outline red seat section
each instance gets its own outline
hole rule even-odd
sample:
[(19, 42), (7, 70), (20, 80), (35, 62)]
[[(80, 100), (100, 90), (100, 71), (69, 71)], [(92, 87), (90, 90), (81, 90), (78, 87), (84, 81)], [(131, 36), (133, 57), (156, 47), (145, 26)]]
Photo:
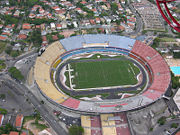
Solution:
[(101, 124), (100, 117), (98, 116), (92, 116), (90, 117), (91, 121), (91, 135), (102, 135)]
[(153, 100), (155, 100), (160, 97), (163, 93), (164, 92), (160, 92), (155, 90), (149, 90), (151, 89), (148, 90), (142, 94), (142, 95), (147, 97)]
[(62, 105), (67, 107), (75, 109), (78, 108), (78, 107), (80, 103), (80, 101), (72, 98), (70, 98), (68, 99), (62, 103)]
[(100, 117), (98, 116), (92, 116), (90, 117), (91, 121), (91, 127), (101, 127)]
[(128, 105), (128, 103), (121, 103), (123, 104), (119, 104), (107, 105), (100, 105), (100, 107), (115, 107), (121, 105), (119, 106)]
[(118, 120), (115, 120), (116, 128), (117, 135), (131, 135), (130, 132), (129, 126), (128, 125), (127, 118), (125, 114), (126, 113), (117, 113), (119, 114), (114, 114), (114, 117), (120, 117), (116, 119)]
[[(168, 66), (167, 64), (161, 55), (155, 50), (149, 46), (148, 46), (140, 41), (136, 41), (133, 47), (131, 52), (130, 57), (134, 58), (140, 62), (146, 69), (147, 70), (149, 75), (150, 81), (151, 86), (149, 87), (147, 91), (143, 93), (143, 95), (153, 100), (155, 100), (164, 94), (168, 88), (171, 81), (170, 71)], [(151, 74), (147, 69), (145, 62), (148, 64), (152, 71), (153, 75), (151, 77)], [(152, 80), (152, 84), (151, 85), (151, 80)]]

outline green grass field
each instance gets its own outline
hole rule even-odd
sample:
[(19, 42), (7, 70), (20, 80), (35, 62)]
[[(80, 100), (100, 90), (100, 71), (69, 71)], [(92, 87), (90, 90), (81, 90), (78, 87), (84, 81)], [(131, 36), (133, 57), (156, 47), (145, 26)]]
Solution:
[(127, 85), (133, 85), (137, 83), (136, 75), (137, 77), (137, 75), (140, 71), (133, 63), (128, 60), (113, 60), (109, 61), (105, 61), (87, 62), (74, 62), (70, 64), (71, 69), (74, 69), (74, 71), (70, 74), (76, 76), (72, 79), (72, 83), (76, 85), (75, 89), (95, 88), (98, 87), (116, 86)]

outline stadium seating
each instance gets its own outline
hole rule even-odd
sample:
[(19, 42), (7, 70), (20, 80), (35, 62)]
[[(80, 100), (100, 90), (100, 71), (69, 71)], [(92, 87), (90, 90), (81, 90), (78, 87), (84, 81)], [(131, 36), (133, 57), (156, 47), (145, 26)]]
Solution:
[(129, 50), (131, 50), (132, 47), (135, 42), (135, 41), (136, 40), (125, 37), (116, 35), (95, 34), (97, 35), (93, 34), (86, 34), (88, 35), (84, 35), (76, 36), (60, 40), (61, 43), (67, 51), (72, 50), (78, 48), (82, 48), (84, 43), (86, 44), (99, 43), (108, 43), (110, 47), (114, 47), (123, 48)]
[[(152, 78), (153, 81), (151, 85), (143, 95), (147, 97), (153, 99), (151, 100), (156, 100), (162, 96), (166, 91), (168, 88), (170, 84), (171, 78), (169, 68), (166, 62), (165, 61), (158, 52), (157, 53), (154, 49), (139, 41), (136, 41), (131, 51), (132, 54), (135, 54), (133, 55), (129, 55), (132, 57), (140, 61), (142, 61), (138, 59), (140, 59), (141, 59), (147, 63), (151, 69), (153, 73)], [(136, 58), (134, 57), (139, 57), (141, 58)]]
[(58, 91), (54, 85), (52, 84), (51, 79), (49, 73), (50, 75), (50, 69), (52, 64), (56, 59), (60, 55), (65, 51), (62, 46), (59, 42), (54, 42), (54, 43), (47, 47), (45, 53), (44, 53), (39, 57), (37, 59), (34, 68), (34, 77), (39, 88), (44, 95), (50, 99), (56, 102), (57, 103), (61, 103), (65, 101), (68, 97), (62, 93)]
[(129, 55), (129, 52), (122, 50), (124, 49), (118, 48), (114, 48), (116, 47), (111, 48), (107, 47), (108, 48), (96, 48), (92, 47), (94, 48), (86, 48), (78, 49), (70, 51), (67, 52), (60, 56), (62, 60), (63, 60), (70, 57), (74, 55), (86, 53), (97, 52), (111, 52), (125, 55)]
[(63, 106), (75, 109), (77, 109), (79, 105), (80, 101), (72, 98), (70, 98), (68, 99), (62, 103)]

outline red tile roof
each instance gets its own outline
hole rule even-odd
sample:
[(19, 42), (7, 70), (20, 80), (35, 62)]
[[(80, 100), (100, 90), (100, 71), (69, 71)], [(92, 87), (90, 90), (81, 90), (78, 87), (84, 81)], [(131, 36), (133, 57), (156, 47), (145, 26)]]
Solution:
[(24, 23), (22, 27), (24, 29), (31, 29), (31, 25), (28, 23)]
[(21, 34), (17, 37), (20, 39), (26, 39), (28, 37), (24, 34)]
[(22, 133), (20, 134), (22, 135), (26, 135), (26, 133), (24, 132)]
[(12, 131), (12, 133), (11, 131), (9, 135), (19, 135), (19, 133), (17, 132)]
[(58, 28), (62, 28), (62, 25), (60, 24), (56, 24), (57, 29)]
[(58, 40), (58, 39), (57, 35), (54, 35), (52, 36), (53, 40)]
[(16, 116), (15, 126), (17, 127), (21, 127), (22, 125), (23, 120), (23, 116), (24, 115), (20, 114)]
[(0, 28), (4, 27), (2, 26), (4, 25), (0, 24)]
[(176, 135), (180, 135), (180, 131), (176, 133)]
[(92, 19), (89, 20), (92, 25), (95, 25), (96, 24), (94, 20)]
[(100, 18), (96, 18), (96, 21), (100, 21)]
[(6, 40), (8, 37), (4, 35), (0, 35), (0, 40)]
[(88, 2), (85, 1), (83, 1), (79, 3), (83, 4), (86, 4)]
[(0, 126), (1, 126), (3, 121), (4, 115), (0, 115)]
[(46, 36), (42, 36), (42, 40), (44, 41), (48, 41), (47, 40)]

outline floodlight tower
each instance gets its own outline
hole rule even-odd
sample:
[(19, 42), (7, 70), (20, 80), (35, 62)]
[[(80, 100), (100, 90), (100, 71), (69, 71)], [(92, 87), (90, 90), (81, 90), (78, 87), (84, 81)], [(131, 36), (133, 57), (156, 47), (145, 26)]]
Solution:
[[(160, 12), (163, 17), (168, 24), (174, 29), (178, 32), (180, 32), (180, 24), (172, 15), (172, 14), (169, 9), (167, 5), (167, 4), (171, 2), (176, 2), (174, 1), (179, 2), (180, 2), (180, 0), (156, 0), (157, 5)], [(164, 4), (165, 11), (163, 11), (162, 7)]]

